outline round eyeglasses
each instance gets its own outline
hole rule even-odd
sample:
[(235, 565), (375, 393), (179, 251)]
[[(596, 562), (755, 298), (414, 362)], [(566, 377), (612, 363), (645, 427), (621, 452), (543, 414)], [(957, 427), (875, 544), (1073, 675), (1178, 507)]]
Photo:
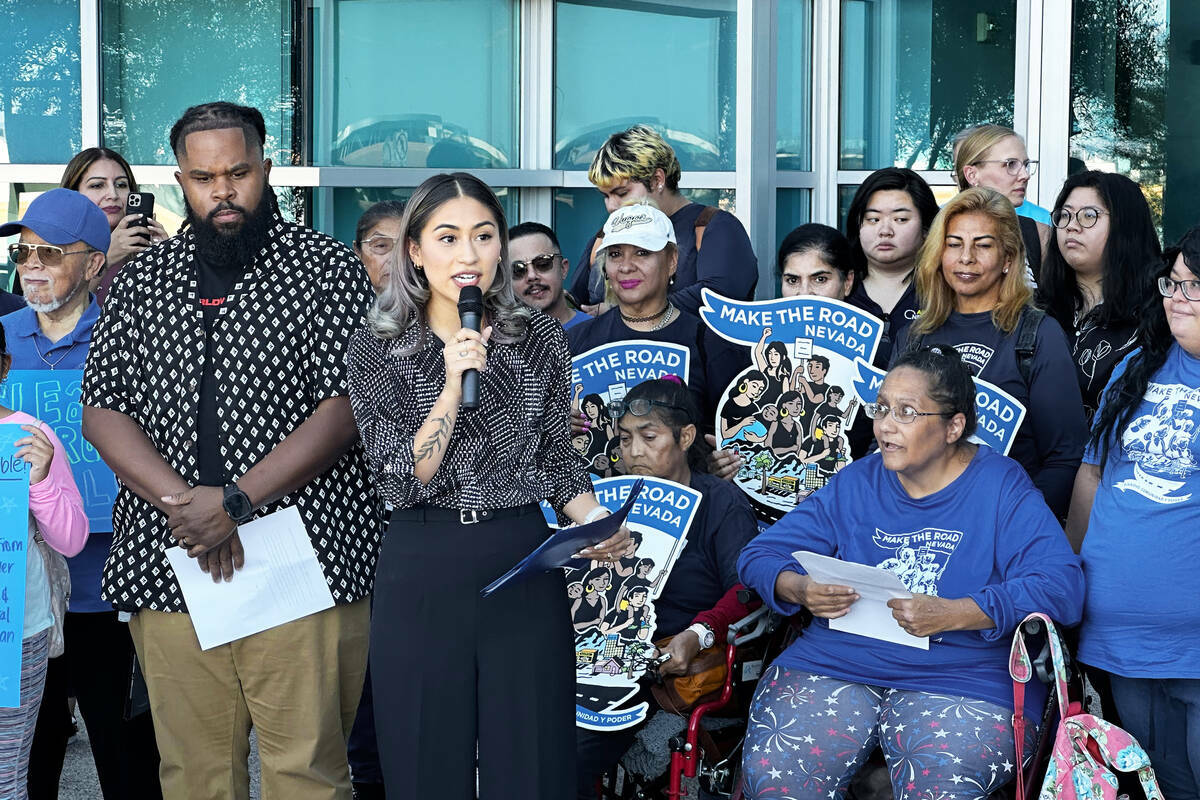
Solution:
[(1000, 164), (1010, 176), (1018, 176), (1023, 169), (1031, 176), (1036, 173), (1039, 162), (1036, 160), (1021, 160), (1013, 158), (999, 160), (981, 160), (973, 162), (973, 165), (992, 163)]
[(1094, 227), (1097, 223), (1100, 217), (1108, 213), (1102, 209), (1089, 206), (1085, 206), (1074, 212), (1067, 209), (1061, 209), (1052, 215), (1053, 226), (1060, 229), (1066, 229), (1074, 218), (1080, 227), (1086, 229)]
[(619, 400), (607, 404), (607, 414), (614, 419), (619, 419), (629, 412), (635, 416), (646, 416), (654, 406), (672, 409), (686, 414), (687, 410), (680, 406), (646, 398), (637, 398), (631, 401)]
[(924, 412), (918, 411), (908, 406), (899, 407), (891, 407), (878, 403), (869, 403), (863, 406), (864, 413), (872, 420), (881, 420), (890, 413), (893, 419), (900, 423), (907, 424), (914, 422), (917, 417), (926, 416), (953, 416), (954, 412)]

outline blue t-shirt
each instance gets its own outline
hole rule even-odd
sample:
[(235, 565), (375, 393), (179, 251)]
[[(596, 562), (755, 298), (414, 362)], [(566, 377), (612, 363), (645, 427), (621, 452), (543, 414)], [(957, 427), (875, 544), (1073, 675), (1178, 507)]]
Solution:
[[(677, 240), (678, 260), (674, 286), (669, 299), (678, 307), (694, 315), (699, 313), (702, 289), (706, 287), (724, 296), (737, 300), (752, 299), (758, 275), (757, 260), (745, 229), (736, 216), (718, 209), (705, 227), (700, 249), (696, 249), (695, 224), (706, 206), (690, 202), (670, 216)], [(583, 303), (597, 303), (604, 299), (604, 280), (592, 267), (592, 254), (596, 237), (592, 236), (587, 242), (571, 290), (572, 296)]]
[[(54, 368), (79, 370), (84, 369), (93, 330), (101, 310), (93, 297), (73, 331), (56, 342), (51, 342), (41, 331), (35, 311), (27, 306), (0, 317), (0, 325), (4, 330), (8, 349), (13, 358), (12, 369), (33, 370)], [(92, 530), (82, 552), (67, 559), (72, 587), (69, 610), (73, 612), (113, 612), (112, 604), (100, 599), (101, 574), (112, 543), (112, 532)]]
[[(1088, 585), (1079, 649), (1080, 661), (1123, 676), (1143, 678), (1200, 678), (1200, 572), (1196, 571), (1200, 554), (1200, 360), (1188, 354), (1177, 343), (1172, 345), (1164, 364), (1153, 376), (1132, 421), (1111, 446), (1094, 500), (1081, 553)], [(1121, 377), (1136, 352), (1115, 368), (1110, 385)], [(1089, 447), (1083, 461), (1099, 465), (1099, 450)]]
[[(1018, 367), (1016, 352), (1017, 329), (1007, 334), (993, 324), (990, 312), (966, 313), (952, 312), (942, 326), (925, 336), (924, 345), (947, 344), (955, 347), (974, 376), (993, 384), (1015, 398), (1026, 410), (1026, 416), (1014, 439), (1008, 455), (1023, 465), (1057, 517), (1066, 518), (1073, 485), (1088, 434), (1074, 363), (1066, 337), (1060, 325), (1048, 316), (1042, 319), (1037, 331), (1030, 382), (1027, 386)], [(892, 352), (892, 364), (905, 352), (914, 337), (910, 327)]]
[[(773, 609), (790, 616), (801, 607), (783, 603), (774, 594), (775, 581), (783, 570), (803, 571), (791, 553), (801, 549), (894, 571), (911, 591), (951, 599), (969, 597), (996, 623), (994, 628), (977, 631), (950, 631), (931, 637), (928, 651), (833, 630), (820, 617), (778, 658), (778, 664), (857, 683), (962, 696), (1012, 707), (1012, 682), (1007, 669), (1011, 634), (1028, 613), (1041, 610), (1063, 625), (1074, 625), (1080, 617), (1084, 589), (1082, 570), (1053, 514), (1018, 463), (980, 445), (967, 469), (944, 489), (921, 499), (911, 498), (877, 453), (847, 465), (830, 482), (753, 541), (742, 552), (738, 567), (742, 582), (756, 590)], [(1030, 684), (1026, 710), (1037, 718), (1045, 690)]]

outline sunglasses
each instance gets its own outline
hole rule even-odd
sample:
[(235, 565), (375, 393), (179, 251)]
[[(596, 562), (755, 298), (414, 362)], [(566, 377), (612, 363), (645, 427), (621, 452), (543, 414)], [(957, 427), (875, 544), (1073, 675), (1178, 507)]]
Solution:
[(642, 398), (637, 398), (632, 401), (618, 400), (607, 404), (607, 414), (614, 419), (619, 419), (627, 413), (631, 413), (635, 416), (646, 416), (654, 406), (672, 409), (686, 414), (687, 410), (679, 406), (659, 401)]
[(527, 262), (523, 261), (513, 261), (511, 264), (512, 275), (515, 280), (519, 280), (525, 277), (531, 266), (538, 274), (547, 274), (555, 268), (557, 259), (561, 257), (557, 254), (542, 254), (531, 259)]
[(65, 251), (60, 247), (52, 245), (34, 245), (23, 243), (13, 243), (8, 246), (9, 255), (12, 262), (19, 265), (24, 264), (28, 261), (32, 252), (36, 251), (39, 263), (44, 266), (51, 267), (60, 265), (65, 255), (93, 252), (91, 248), (80, 250)]

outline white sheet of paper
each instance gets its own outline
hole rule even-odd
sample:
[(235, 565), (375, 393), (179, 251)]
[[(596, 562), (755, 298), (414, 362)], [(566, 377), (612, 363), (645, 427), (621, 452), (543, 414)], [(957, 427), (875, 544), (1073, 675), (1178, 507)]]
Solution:
[(891, 642), (916, 648), (929, 650), (929, 637), (916, 637), (903, 630), (886, 604), (888, 600), (898, 598), (904, 599), (911, 598), (912, 594), (894, 573), (875, 567), (841, 560), (807, 551), (797, 551), (792, 554), (811, 577), (819, 583), (848, 586), (854, 589), (860, 596), (844, 616), (828, 621), (831, 629)]
[(291, 506), (240, 526), (239, 533), (245, 556), (244, 568), (235, 572), (231, 582), (215, 582), (182, 547), (171, 546), (165, 551), (180, 584), (201, 648), (206, 650), (309, 615), (333, 606), (334, 602), (297, 507)]

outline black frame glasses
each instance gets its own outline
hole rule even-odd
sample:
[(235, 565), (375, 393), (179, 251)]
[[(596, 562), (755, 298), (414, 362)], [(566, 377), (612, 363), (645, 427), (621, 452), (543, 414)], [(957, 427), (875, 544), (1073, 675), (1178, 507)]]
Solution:
[(1074, 212), (1067, 209), (1060, 209), (1052, 214), (1052, 222), (1055, 228), (1064, 229), (1068, 227), (1073, 219), (1077, 221), (1080, 228), (1089, 229), (1095, 226), (1098, 222), (1100, 217), (1109, 213), (1103, 209), (1091, 206), (1084, 206)]
[(1200, 302), (1200, 280), (1192, 279), (1182, 281), (1178, 281), (1166, 276), (1157, 278), (1157, 286), (1160, 293), (1164, 298), (1170, 298), (1174, 296), (1176, 286), (1181, 290), (1185, 299), (1195, 302)]
[(912, 424), (917, 417), (928, 416), (939, 416), (948, 417), (953, 416), (955, 412), (922, 412), (908, 409), (906, 414), (899, 409), (876, 402), (864, 404), (863, 409), (868, 418), (875, 420), (883, 419), (890, 412), (893, 419), (902, 424)]
[(1022, 167), (1031, 176), (1035, 174), (1038, 167), (1039, 161), (1035, 160), (1025, 159), (1024, 161), (1013, 158), (1007, 159), (997, 159), (979, 160), (971, 163), (976, 166), (988, 163), (995, 163), (1003, 165), (1007, 173), (1011, 176), (1016, 176), (1020, 174)]
[(93, 252), (92, 247), (81, 250), (66, 251), (56, 245), (42, 244), (13, 243), (8, 246), (9, 256), (12, 262), (19, 265), (26, 263), (31, 253), (36, 251), (39, 263), (44, 266), (51, 267), (60, 265), (66, 255)]
[(632, 401), (618, 400), (610, 402), (607, 406), (607, 413), (609, 417), (616, 420), (622, 418), (627, 412), (636, 416), (643, 416), (648, 415), (652, 407), (669, 408), (686, 414), (687, 410), (680, 406), (660, 401), (643, 398), (636, 398)]
[(527, 261), (513, 261), (510, 266), (514, 280), (519, 280), (525, 277), (530, 266), (539, 274), (548, 274), (557, 264), (557, 259), (561, 258), (561, 254), (541, 254)]

